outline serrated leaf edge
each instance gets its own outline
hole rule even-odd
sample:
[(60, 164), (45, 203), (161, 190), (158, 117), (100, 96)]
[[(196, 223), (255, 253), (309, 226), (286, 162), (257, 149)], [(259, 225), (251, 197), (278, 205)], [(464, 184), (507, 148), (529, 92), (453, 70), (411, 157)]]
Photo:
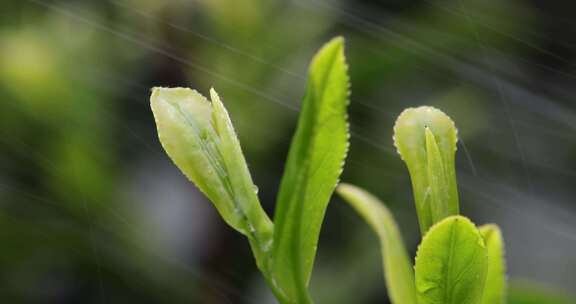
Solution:
[(396, 136), (399, 127), (398, 124), (401, 119), (403, 119), (406, 114), (410, 112), (423, 110), (432, 111), (436, 111), (447, 117), (450, 122), (452, 127), (455, 132), (455, 137), (456, 141), (454, 142), (455, 152), (457, 151), (457, 144), (459, 136), (458, 130), (456, 127), (454, 122), (451, 117), (441, 110), (432, 106), (423, 105), (423, 106), (414, 107), (410, 107), (403, 110), (398, 117), (395, 122), (393, 129), (393, 144), (396, 149), (396, 151), (400, 156), (403, 161), (405, 161), (404, 157), (400, 151), (399, 144), (397, 141)]

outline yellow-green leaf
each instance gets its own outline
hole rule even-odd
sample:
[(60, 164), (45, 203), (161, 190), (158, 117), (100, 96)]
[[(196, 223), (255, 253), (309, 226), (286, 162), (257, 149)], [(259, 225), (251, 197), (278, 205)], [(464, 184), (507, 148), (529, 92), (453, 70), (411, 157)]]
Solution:
[(275, 215), (275, 225), (273, 259), (274, 278), (278, 284), (289, 297), (295, 299), (295, 303), (302, 304), (311, 301), (306, 291), (312, 270), (321, 226), (328, 203), (340, 176), (348, 148), (348, 129), (346, 108), (348, 104), (349, 82), (344, 53), (344, 39), (335, 38), (324, 46), (316, 55), (311, 63), (306, 93), (303, 102), (296, 132), (291, 145), (279, 193)]
[(459, 203), (455, 169), (455, 157), (457, 138), (457, 131), (453, 122), (448, 116), (438, 109), (426, 106), (415, 108), (409, 108), (402, 112), (394, 125), (394, 143), (401, 157), (407, 165), (411, 178), (415, 202), (422, 235), (435, 223), (450, 215), (457, 215), (459, 211)]
[(460, 216), (450, 216), (431, 227), (424, 237), (418, 249), (415, 266), (415, 278), (419, 304), (478, 304), (482, 299), (488, 265), (488, 253), (482, 237), (475, 225), (467, 218)]
[(488, 256), (488, 268), (485, 291), (483, 297), (482, 304), (501, 304), (506, 303), (506, 276), (504, 250), (504, 245), (501, 232), (498, 226), (494, 224), (488, 224), (480, 227), (479, 229), (487, 248)]
[(371, 194), (355, 186), (346, 184), (340, 184), (337, 189), (338, 194), (344, 198), (364, 219), (372, 228), (377, 234), (380, 240), (385, 277), (388, 294), (393, 304), (417, 304), (416, 295), (416, 290), (414, 282), (414, 272), (398, 227), (392, 214), (384, 204)]
[(272, 240), (273, 224), (261, 206), (255, 191), (256, 187), (253, 183), (233, 127), (226, 111), (215, 91), (211, 90), (212, 102), (193, 90), (185, 88), (154, 88), (151, 97), (151, 106), (154, 114), (160, 140), (166, 152), (178, 167), (213, 203), (224, 220), (235, 229), (249, 238), (260, 269), (265, 267)]

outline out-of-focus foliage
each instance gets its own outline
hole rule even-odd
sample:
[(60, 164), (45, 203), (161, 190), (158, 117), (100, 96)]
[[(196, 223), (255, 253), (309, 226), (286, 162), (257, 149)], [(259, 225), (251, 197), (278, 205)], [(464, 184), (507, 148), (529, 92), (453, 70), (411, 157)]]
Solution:
[(487, 249), (488, 263), (489, 261), (486, 279), (486, 284), (482, 299), (482, 304), (495, 304), (506, 303), (507, 287), (506, 265), (505, 256), (504, 242), (502, 238), (502, 234), (498, 226), (494, 224), (487, 224), (478, 228), (484, 240)]
[(509, 292), (508, 303), (513, 304), (567, 304), (576, 302), (576, 298), (568, 296), (561, 292), (556, 291), (552, 289), (543, 288), (532, 283), (519, 282), (511, 286), (512, 287)]
[(397, 224), (389, 210), (379, 200), (360, 188), (346, 184), (340, 184), (337, 190), (340, 195), (349, 202), (366, 221), (379, 236), (381, 246), (386, 284), (392, 303), (417, 304), (415, 281), (413, 265), (408, 255)]
[[(511, 281), (518, 277), (541, 282), (569, 292), (575, 285), (576, 217), (574, 180), (576, 147), (576, 109), (574, 105), (575, 5), (572, 1), (422, 0), (399, 1), (353, 0), (253, 0), (249, 1), (213, 0), (178, 1), (92, 0), (78, 1), (2, 0), (0, 8), (0, 298), (7, 303), (145, 302), (150, 303), (268, 303), (272, 301), (253, 267), (249, 250), (240, 236), (221, 226), (209, 203), (175, 171), (157, 141), (147, 98), (153, 85), (194, 87), (205, 93), (214, 85), (225, 99), (264, 209), (271, 215), (305, 86), (307, 64), (319, 45), (334, 35), (345, 35), (353, 94), (350, 108), (351, 148), (344, 180), (369, 188), (389, 206), (404, 234), (408, 254), (413, 256), (419, 239), (405, 166), (397, 157), (391, 140), (393, 120), (404, 108), (428, 104), (444, 109), (461, 129), (456, 165), (463, 211), (477, 222), (498, 222), (507, 243), (508, 269)], [(321, 235), (315, 273), (309, 287), (318, 303), (367, 303), (387, 301), (381, 277), (381, 259), (369, 230), (347, 207), (331, 203)]]

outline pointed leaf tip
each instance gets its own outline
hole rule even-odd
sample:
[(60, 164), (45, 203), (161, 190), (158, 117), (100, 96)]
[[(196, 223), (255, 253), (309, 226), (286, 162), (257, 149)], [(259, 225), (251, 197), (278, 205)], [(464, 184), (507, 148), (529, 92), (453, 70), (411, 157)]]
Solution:
[(343, 36), (336, 36), (322, 46), (322, 47), (317, 53), (317, 55), (321, 54), (321, 53), (326, 51), (326, 49), (334, 48), (337, 49), (343, 49), (345, 44), (345, 38), (344, 40)]
[(347, 111), (349, 88), (349, 81), (343, 47), (343, 39), (337, 38), (324, 45), (313, 58), (309, 70), (306, 93), (302, 105), (297, 129), (292, 141), (278, 197), (275, 217), (274, 250), (274, 271), (277, 280), (287, 294), (296, 299), (298, 303), (307, 303), (307, 289), (314, 262), (320, 230), (326, 209), (341, 172), (348, 149), (348, 134)]

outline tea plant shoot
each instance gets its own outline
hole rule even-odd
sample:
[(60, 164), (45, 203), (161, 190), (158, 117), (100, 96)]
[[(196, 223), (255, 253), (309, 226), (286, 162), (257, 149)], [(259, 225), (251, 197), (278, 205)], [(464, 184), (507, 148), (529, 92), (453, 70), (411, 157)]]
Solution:
[(455, 157), (457, 138), (457, 131), (453, 122), (446, 114), (436, 108), (424, 106), (406, 109), (398, 118), (394, 128), (394, 143), (410, 174), (418, 219), (423, 237), (418, 249), (414, 265), (410, 261), (395, 220), (383, 203), (365, 191), (353, 185), (341, 184), (338, 188), (339, 193), (368, 223), (376, 232), (380, 240), (386, 285), (393, 304), (505, 304), (506, 279), (505, 274), (504, 247), (501, 234), (497, 225), (493, 224), (486, 225), (479, 228), (466, 217), (459, 215), (459, 202), (455, 170)]
[(310, 64), (307, 88), (301, 108), (297, 129), (292, 141), (278, 196), (273, 222), (263, 209), (260, 202), (232, 122), (216, 91), (212, 89), (210, 101), (199, 93), (189, 88), (156, 88), (152, 89), (151, 104), (156, 122), (159, 138), (167, 154), (190, 181), (196, 185), (214, 205), (225, 222), (248, 239), (258, 267), (280, 303), (293, 304), (313, 303), (308, 291), (321, 226), (328, 203), (340, 176), (348, 149), (348, 132), (347, 113), (349, 82), (342, 38), (335, 38), (324, 46), (316, 55)]

